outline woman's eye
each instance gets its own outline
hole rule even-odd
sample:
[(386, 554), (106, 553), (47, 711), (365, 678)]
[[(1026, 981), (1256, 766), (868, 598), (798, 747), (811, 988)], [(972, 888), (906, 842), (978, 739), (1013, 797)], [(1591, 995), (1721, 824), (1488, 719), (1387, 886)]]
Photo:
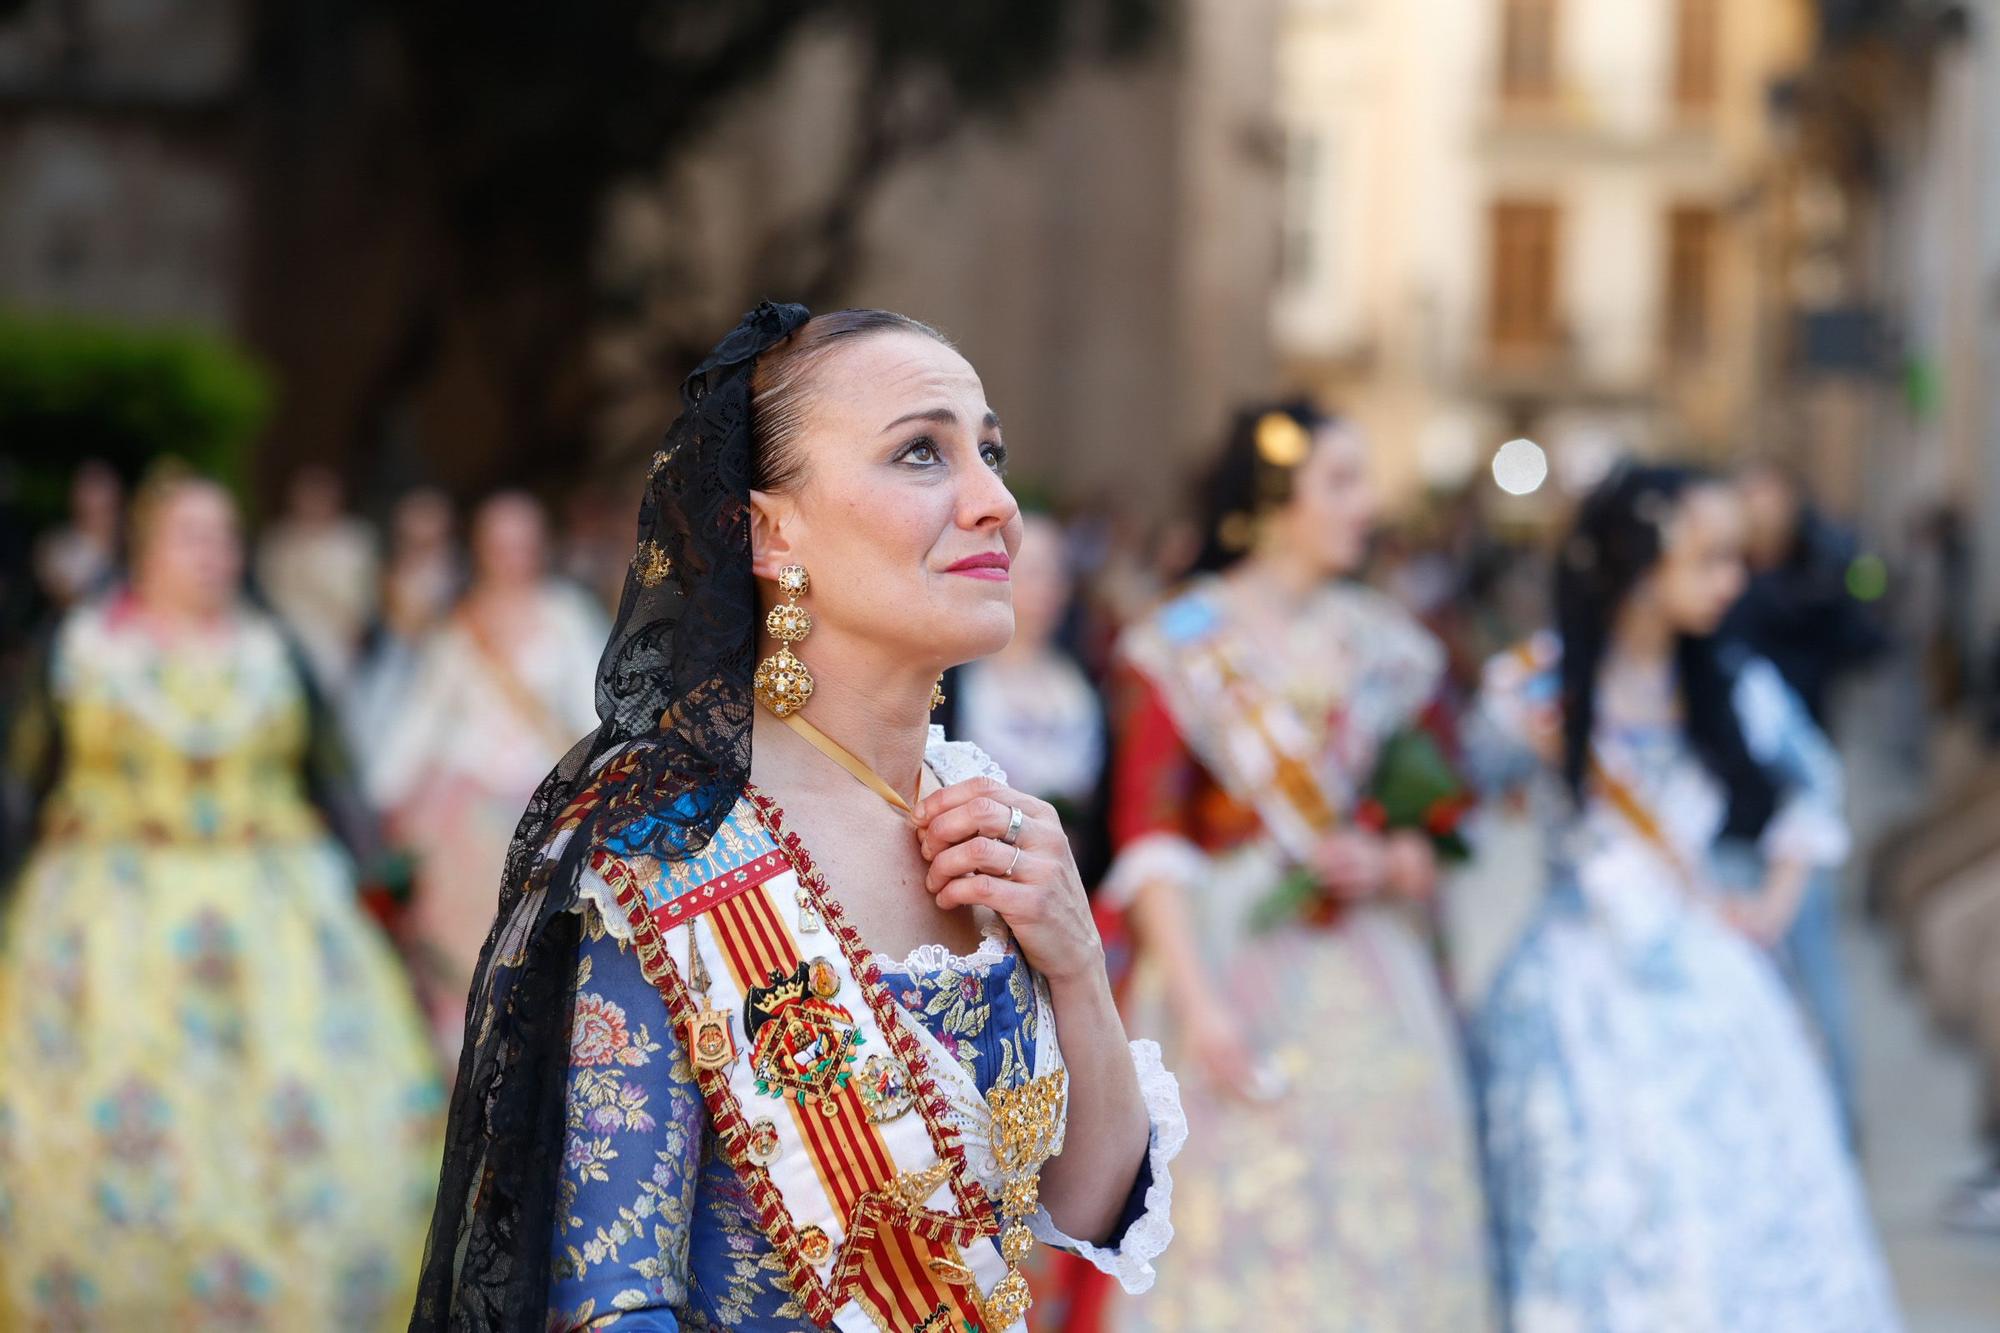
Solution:
[(905, 461), (928, 465), (939, 461), (939, 451), (935, 443), (927, 439), (919, 439), (907, 447), (903, 456)]
[(981, 453), (982, 458), (992, 470), (1004, 473), (1008, 455), (1005, 447), (998, 444), (990, 444), (982, 446)]

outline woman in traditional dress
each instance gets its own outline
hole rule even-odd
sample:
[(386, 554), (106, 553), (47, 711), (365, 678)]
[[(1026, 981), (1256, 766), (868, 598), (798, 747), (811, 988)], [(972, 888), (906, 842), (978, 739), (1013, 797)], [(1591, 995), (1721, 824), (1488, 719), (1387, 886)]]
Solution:
[[(1838, 765), (1805, 711), (1767, 662), (1726, 654), (1713, 634), (1743, 585), (1740, 503), (1726, 485), (1677, 468), (1623, 466), (1586, 499), (1557, 564), (1557, 634), (1545, 634), (1488, 665), (1473, 746), (1487, 780), (1528, 779), (1552, 849), (1550, 893), (1486, 998), (1476, 1028), (1488, 1160), (1506, 1303), (1516, 1333), (1767, 1333), (1891, 1333), (1899, 1324), (1852, 1164), (1843, 1148), (1830, 1086), (1779, 973), (1757, 941), (1781, 936), (1814, 870), (1837, 865), (1847, 851)], [(1761, 889), (1746, 898), (1719, 888), (1712, 857), (1722, 839), (1754, 840), (1765, 861)]]
[(897, 315), (761, 305), (694, 372), (641, 506), (638, 548), (598, 681), (601, 727), (552, 773), (524, 818), (477, 983), (416, 1329), (507, 1328), (1010, 1331), (1021, 1327), (1028, 1291), (1018, 1267), (1039, 1240), (1086, 1252), (1142, 1288), (1169, 1234), (1167, 1165), (1185, 1133), (1173, 1084), (1151, 1043), (1127, 1044), (1067, 839), (1047, 804), (1011, 788), (981, 752), (926, 729), (939, 672), (1005, 645), (1013, 625), (1007, 573), (1020, 532), (997, 421), (972, 368), (935, 332)]
[(425, 643), (409, 691), (371, 749), (370, 797), (391, 815), (392, 836), (415, 854), (414, 884), (405, 930), (405, 944), (438, 1048), (447, 1060), (455, 1059), (463, 1030), (466, 995), (487, 929), (508, 843), (522, 808), (554, 761), (595, 723), (591, 687), (604, 631), (602, 615), (582, 591), (547, 578), (545, 519), (539, 506), (527, 495), (503, 492), (482, 504), (471, 525), (475, 581), (450, 619)]
[(401, 495), (392, 511), (378, 613), (369, 630), (341, 714), (354, 749), (362, 753), (395, 726), (397, 713), (416, 678), (423, 650), (463, 596), (465, 577), (455, 538), (455, 516), (451, 501), (443, 492), (426, 486)]
[(337, 701), (346, 695), (366, 630), (377, 609), (379, 558), (377, 536), (368, 521), (348, 512), (345, 488), (340, 475), (322, 464), (309, 464), (298, 469), (288, 481), (286, 510), (264, 533), (257, 547), (254, 574), (259, 589), (298, 645), (321, 693)]
[[(1146, 1329), (1371, 1329), (1465, 1333), (1488, 1326), (1489, 1284), (1472, 1117), (1454, 1022), (1443, 997), (1422, 917), (1436, 874), (1430, 835), (1416, 827), (1386, 830), (1378, 802), (1378, 758), (1391, 743), (1437, 751), (1414, 733), (1441, 683), (1441, 647), (1389, 599), (1344, 579), (1362, 563), (1373, 513), (1362, 442), (1352, 430), (1301, 404), (1240, 414), (1207, 492), (1212, 509), (1205, 573), (1125, 637), (1112, 831), (1120, 848), (1108, 888), (1132, 902), (1141, 955), (1161, 978), (1182, 1063), (1192, 1138), (1179, 1168), (1176, 1258), (1154, 1298), (1132, 1309), (1128, 1327)], [(1442, 832), (1457, 811), (1450, 801), (1426, 814)]]
[(55, 784), (40, 808), (38, 841), (0, 921), (0, 1326), (30, 1328), (241, 1328), (350, 1330), (395, 1328), (407, 1307), (427, 1210), (443, 1097), (419, 1020), (392, 953), (355, 906), (353, 868), (309, 796), (310, 717), (300, 671), (275, 625), (237, 600), (242, 555), (235, 512), (221, 488), (183, 474), (159, 473), (135, 503), (132, 586), (74, 611), (56, 638), (43, 723), (53, 744)]

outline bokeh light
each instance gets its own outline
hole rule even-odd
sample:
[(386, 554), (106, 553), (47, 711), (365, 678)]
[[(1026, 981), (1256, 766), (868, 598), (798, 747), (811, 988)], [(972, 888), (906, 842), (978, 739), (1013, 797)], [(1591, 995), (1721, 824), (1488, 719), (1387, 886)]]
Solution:
[(1547, 457), (1541, 446), (1526, 438), (1516, 438), (1502, 445), (1493, 458), (1492, 471), (1496, 484), (1508, 494), (1520, 496), (1534, 493), (1545, 483), (1549, 470)]

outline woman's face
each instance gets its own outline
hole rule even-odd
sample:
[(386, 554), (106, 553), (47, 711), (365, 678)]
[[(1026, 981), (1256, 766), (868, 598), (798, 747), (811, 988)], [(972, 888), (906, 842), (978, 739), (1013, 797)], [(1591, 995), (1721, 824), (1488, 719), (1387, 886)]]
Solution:
[(536, 583), (546, 574), (547, 525), (539, 505), (525, 495), (503, 494), (483, 503), (473, 522), (472, 547), (476, 571), (482, 581), (514, 585)]
[(1705, 483), (1689, 489), (1665, 524), (1662, 557), (1650, 576), (1652, 595), (1670, 624), (1679, 634), (1700, 637), (1714, 633), (1745, 588), (1744, 544), (1746, 524), (1741, 501), (1733, 489), (1721, 483)]
[(450, 501), (441, 491), (421, 489), (406, 494), (395, 507), (392, 525), (394, 547), (399, 554), (431, 551), (446, 546), (451, 538), (453, 515)]
[[(798, 441), (804, 476), (792, 492), (754, 494), (753, 545), (757, 576), (770, 583), (787, 563), (805, 566), (812, 584), (803, 602), (815, 619), (814, 636), (852, 637), (929, 673), (998, 651), (1014, 633), (1011, 566), (1023, 536), (1020, 513), (1001, 477), (1005, 456), (999, 425), (974, 370), (959, 354), (928, 336), (896, 330), (833, 346), (810, 370)], [(811, 662), (811, 640), (797, 650)]]
[(227, 606), (234, 598), (242, 573), (242, 549), (235, 507), (223, 489), (207, 482), (190, 482), (176, 487), (158, 502), (139, 549), (134, 553), (135, 581), (145, 598), (159, 605), (189, 612), (214, 612)]
[(1062, 528), (1053, 518), (1040, 514), (1024, 516), (1018, 551), (1011, 571), (1015, 622), (1015, 644), (1019, 647), (1043, 647), (1055, 636), (1071, 598), (1071, 580)]
[(1317, 569), (1329, 575), (1351, 572), (1364, 560), (1377, 512), (1374, 491), (1367, 475), (1365, 443), (1353, 428), (1336, 424), (1323, 427), (1314, 434), (1314, 446), (1294, 472), (1292, 497), (1271, 516), (1272, 536), (1288, 550), (1301, 554)]

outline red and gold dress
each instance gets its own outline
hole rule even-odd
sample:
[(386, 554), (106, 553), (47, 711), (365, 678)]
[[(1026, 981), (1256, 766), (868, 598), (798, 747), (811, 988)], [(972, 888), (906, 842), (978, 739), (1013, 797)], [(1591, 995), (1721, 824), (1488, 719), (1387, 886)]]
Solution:
[(1313, 839), (1351, 815), (1384, 742), (1412, 726), (1433, 700), (1444, 662), (1440, 646), (1392, 601), (1355, 586), (1328, 586), (1274, 643), (1246, 630), (1233, 584), (1219, 577), (1199, 582), (1125, 635), (1114, 797), (1112, 895), (1131, 895), (1150, 884), (1173, 883), (1183, 894), (1214, 985), (1253, 1048), (1263, 1074), (1253, 1100), (1220, 1097), (1181, 1059), (1190, 1136), (1178, 1168), (1175, 1256), (1151, 1299), (1128, 1307), (1122, 1325), (1133, 1330), (1395, 1329), (1400, 1333), (1465, 1333), (1491, 1326), (1483, 1207), (1461, 1048), (1423, 924), (1401, 905), (1384, 902), (1269, 919), (1268, 906), (1305, 861)]

